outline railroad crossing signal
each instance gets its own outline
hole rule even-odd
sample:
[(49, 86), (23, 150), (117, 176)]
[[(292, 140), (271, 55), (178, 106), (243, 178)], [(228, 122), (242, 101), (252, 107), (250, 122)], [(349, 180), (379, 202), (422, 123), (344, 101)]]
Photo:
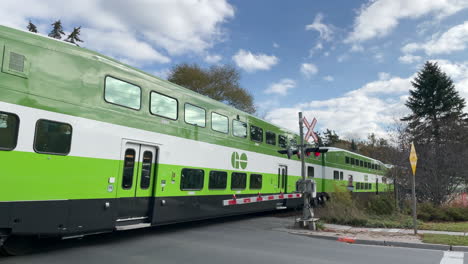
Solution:
[(410, 154), (409, 158), (413, 173), (413, 176), (415, 176), (417, 161), (418, 160), (416, 152), (414, 145), (414, 143), (412, 143), (411, 148)]
[(314, 131), (313, 130), (317, 122), (316, 118), (315, 117), (309, 125), (309, 123), (306, 118), (307, 117), (303, 117), (303, 123), (308, 130), (304, 138), (305, 141), (308, 142), (311, 136), (314, 140), (314, 142), (318, 143), (318, 138)]

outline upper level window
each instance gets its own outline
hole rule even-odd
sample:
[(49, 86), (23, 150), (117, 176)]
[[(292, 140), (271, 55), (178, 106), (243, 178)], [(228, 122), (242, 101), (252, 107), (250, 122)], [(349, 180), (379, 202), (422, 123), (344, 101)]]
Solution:
[(228, 117), (212, 112), (212, 120), (211, 118), (212, 124), (212, 129), (216, 131), (224, 133), (228, 133), (229, 129), (229, 126)]
[(310, 177), (314, 177), (314, 167), (312, 166), (308, 166), (307, 169), (307, 176)]
[(221, 171), (210, 171), (209, 180), (209, 189), (225, 189), (227, 184), (227, 172)]
[(251, 174), (250, 177), (250, 189), (261, 189), (262, 187), (262, 175), (258, 174)]
[(250, 127), (250, 132), (251, 140), (259, 142), (262, 142), (263, 140), (263, 129), (259, 127), (252, 125)]
[(245, 173), (239, 173), (233, 172), (231, 175), (231, 189), (244, 189), (246, 188), (246, 184), (247, 174)]
[(246, 138), (247, 136), (247, 124), (243, 122), (237, 120), (233, 120), (233, 135), (239, 137)]
[(127, 82), (119, 80), (109, 76), (105, 77), (105, 99), (107, 102), (138, 110), (140, 109), (141, 103), (141, 88), (137, 86)]
[(39, 120), (36, 125), (36, 133), (34, 143), (34, 148), (36, 152), (40, 153), (44, 153), (64, 155), (68, 154), (70, 152), (72, 135), (72, 129), (71, 125), (64, 123), (46, 120)]
[(202, 108), (194, 105), (188, 104), (185, 104), (185, 122), (189, 124), (196, 125), (201, 127), (205, 127), (206, 117), (205, 115), (206, 113), (205, 109)]
[(355, 159), (353, 158), (349, 159), (351, 160), (351, 165), (354, 165), (355, 163)]
[(359, 162), (359, 166), (363, 167), (364, 165), (363, 166), (363, 161), (361, 159)]
[(17, 143), (18, 132), (19, 124), (19, 119), (16, 115), (9, 113), (4, 112), (0, 112), (0, 150), (12, 150), (16, 147)]
[(178, 103), (176, 99), (164, 95), (156, 92), (151, 92), (150, 97), (151, 97), (150, 102), (150, 111), (152, 114), (175, 120), (177, 119), (178, 115)]
[(350, 161), (349, 157), (345, 157), (345, 163), (349, 164), (350, 162)]
[(266, 143), (272, 145), (276, 145), (276, 134), (272, 132), (268, 131), (267, 130), (265, 134), (266, 138)]
[(278, 137), (278, 145), (282, 148), (286, 148), (287, 146), (287, 140), (286, 136), (280, 135)]
[(200, 190), (203, 188), (204, 180), (204, 171), (200, 169), (182, 169), (181, 176), (181, 181), (180, 186), (181, 190)]

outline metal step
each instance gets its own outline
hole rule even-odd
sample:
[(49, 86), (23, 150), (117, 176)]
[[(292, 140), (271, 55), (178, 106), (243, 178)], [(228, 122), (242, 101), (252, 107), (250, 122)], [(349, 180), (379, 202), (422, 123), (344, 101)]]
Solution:
[(115, 228), (117, 231), (128, 230), (144, 228), (152, 226), (151, 225), (151, 223), (140, 223), (138, 224), (128, 225), (124, 225), (116, 226)]

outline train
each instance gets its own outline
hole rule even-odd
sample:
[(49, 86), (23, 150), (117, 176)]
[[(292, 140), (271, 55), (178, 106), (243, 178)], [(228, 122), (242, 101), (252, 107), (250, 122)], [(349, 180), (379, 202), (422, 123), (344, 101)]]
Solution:
[[(298, 135), (288, 130), (103, 55), (96, 52), (44, 36), (6, 27), (0, 25), (0, 161), (0, 241), (2, 252), (8, 252), (8, 239), (15, 236), (54, 237), (65, 238), (240, 214), (297, 207), (302, 204), (301, 194), (296, 191), (296, 181), (300, 179), (300, 159), (295, 156), (290, 159), (277, 152), (299, 141)], [(317, 189), (316, 203), (324, 203), (334, 191), (347, 189), (357, 193), (373, 193), (390, 191), (391, 185), (384, 176), (388, 166), (379, 161), (341, 149), (328, 148), (328, 153), (306, 157), (307, 177), (315, 179)]]

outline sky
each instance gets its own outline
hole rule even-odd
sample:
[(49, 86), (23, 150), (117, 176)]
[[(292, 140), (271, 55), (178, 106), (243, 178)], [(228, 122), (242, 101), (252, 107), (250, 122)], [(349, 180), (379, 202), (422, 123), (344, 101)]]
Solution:
[(468, 99), (468, 0), (300, 0), (292, 1), (270, 0), (131, 0), (69, 0), (3, 0), (0, 12), (0, 24), (25, 30), (29, 20), (37, 25), (41, 34), (47, 34), (55, 20), (60, 19), (67, 34), (76, 26), (81, 26), (83, 47), (97, 51), (162, 78), (166, 78), (171, 68), (180, 63), (196, 63), (204, 67), (227, 64), (235, 65), (241, 73), (241, 86), (253, 94), (258, 116), (283, 127), (298, 131), (298, 112), (302, 110), (308, 119), (317, 118), (317, 130), (332, 129), (340, 136), (350, 139), (365, 139), (370, 132), (385, 137), (396, 121), (410, 112), (404, 104), (412, 87), (410, 82), (426, 61), (435, 61), (452, 79), (461, 96)]

